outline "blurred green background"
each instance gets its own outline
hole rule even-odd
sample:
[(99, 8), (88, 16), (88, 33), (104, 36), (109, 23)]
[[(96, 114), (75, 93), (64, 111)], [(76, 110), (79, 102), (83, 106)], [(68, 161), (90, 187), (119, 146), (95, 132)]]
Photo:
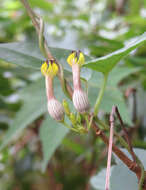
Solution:
[[(45, 125), (43, 122), (46, 115), (46, 108), (35, 107), (40, 96), (44, 96), (44, 88), (41, 87), (42, 82), (40, 71), (27, 68), (12, 64), (0, 59), (0, 143), (9, 140), (9, 135), (5, 136), (7, 130), (15, 125), (17, 133), (9, 145), (3, 148), (0, 153), (0, 190), (87, 190), (92, 188), (89, 182), (90, 177), (101, 169), (106, 166), (106, 149), (101, 140), (96, 138), (91, 131), (89, 135), (81, 136), (70, 132), (63, 140), (56, 152), (55, 150), (60, 143), (59, 141), (54, 149), (49, 151), (55, 151), (48, 165), (49, 156), (44, 156), (47, 160), (42, 157), (42, 141), (46, 143), (43, 148), (47, 150), (50, 136), (45, 134), (46, 127), (41, 133), (39, 129)], [(123, 47), (129, 39), (133, 39), (138, 35), (143, 34), (146, 30), (146, 0), (28, 0), (34, 11), (42, 16), (45, 21), (45, 35), (49, 46), (67, 49), (80, 49), (86, 54), (92, 57), (100, 57), (112, 52)], [(123, 113), (129, 114), (127, 121), (127, 126), (134, 126), (130, 132), (133, 146), (146, 149), (146, 109), (146, 91), (146, 43), (144, 45), (120, 62), (120, 63), (110, 76), (110, 79), (100, 115), (107, 123), (111, 106), (115, 103), (119, 105)], [(16, 0), (0, 0), (0, 43), (19, 42), (37, 42), (37, 38), (35, 30), (30, 19), (20, 1)], [(100, 74), (94, 74), (90, 77), (91, 72), (86, 78), (90, 78), (89, 82), (99, 88), (101, 76)], [(91, 101), (95, 99), (97, 94), (93, 90), (90, 99)], [(19, 134), (18, 127), (23, 124), (25, 125)], [(43, 168), (46, 168), (45, 172), (41, 173), (42, 163), (43, 158)], [(33, 115), (27, 123), (27, 114)], [(58, 131), (56, 129), (53, 139), (57, 138)], [(34, 98), (36, 100), (35, 104), (31, 104)], [(66, 134), (62, 134), (62, 139)], [(62, 130), (61, 125), (59, 130)], [(50, 121), (45, 120), (46, 123)]]

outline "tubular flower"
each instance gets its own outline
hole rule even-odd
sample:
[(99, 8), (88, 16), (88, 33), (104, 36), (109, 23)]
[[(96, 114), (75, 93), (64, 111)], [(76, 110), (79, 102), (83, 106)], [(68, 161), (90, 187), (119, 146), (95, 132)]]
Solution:
[(56, 75), (58, 72), (58, 66), (55, 62), (55, 60), (52, 60), (48, 61), (48, 60), (44, 62), (41, 67), (41, 71), (44, 76), (49, 76), (53, 78), (55, 75), (56, 77)]
[(73, 78), (73, 82), (74, 90), (72, 100), (73, 98), (73, 103), (77, 111), (81, 113), (87, 112), (89, 108), (89, 103), (87, 93), (82, 90), (80, 78), (80, 68), (85, 62), (84, 56), (82, 52), (81, 51), (75, 52), (77, 51), (73, 51), (69, 56), (67, 59), (68, 64), (72, 67)]
[(44, 76), (45, 76), (46, 82), (46, 91), (48, 103), (48, 111), (51, 117), (56, 120), (59, 121), (63, 121), (64, 117), (64, 109), (61, 103), (55, 98), (53, 88), (53, 79), (55, 75), (56, 77), (56, 73), (57, 75), (59, 68), (58, 70), (58, 66), (55, 61), (56, 60), (48, 60), (44, 62), (41, 67), (41, 71)]
[(72, 52), (67, 59), (68, 64), (71, 66), (74, 64), (79, 64), (77, 65), (81, 66), (85, 63), (85, 59), (83, 54), (79, 49), (78, 53), (77, 51), (72, 51)]

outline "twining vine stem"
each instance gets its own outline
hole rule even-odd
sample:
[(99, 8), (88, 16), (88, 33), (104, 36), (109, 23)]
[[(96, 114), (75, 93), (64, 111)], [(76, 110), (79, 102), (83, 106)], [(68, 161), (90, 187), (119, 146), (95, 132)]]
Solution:
[[(112, 144), (113, 151), (123, 162), (128, 168), (136, 174), (138, 179), (139, 179), (139, 190), (143, 189), (142, 188), (142, 185), (144, 185), (144, 190), (146, 189), (146, 182), (144, 169), (142, 164), (137, 158), (133, 153), (131, 148), (130, 147), (131, 154), (133, 154), (133, 157), (134, 161), (130, 160), (115, 144)], [(28, 14), (30, 17), (39, 37), (39, 45), (42, 52), (47, 59), (54, 59), (54, 58), (50, 52), (46, 41), (43, 32), (44, 32), (43, 29), (44, 29), (43, 24), (43, 20), (36, 14), (33, 11), (29, 5), (27, 0), (20, 0), (26, 9)], [(105, 135), (103, 131), (99, 128), (95, 122), (95, 117), (97, 116), (99, 108), (99, 106), (103, 97), (103, 96), (107, 82), (108, 75), (104, 75), (104, 80), (98, 97), (95, 104), (94, 111), (94, 113), (89, 117), (92, 117), (91, 122), (91, 127), (94, 129), (96, 136), (100, 137), (107, 146), (109, 145), (109, 140)], [(63, 68), (59, 65), (61, 64), (57, 63), (59, 66), (59, 71), (58, 77), (60, 80), (63, 91), (71, 98), (72, 98), (73, 91), (71, 87), (68, 83), (64, 77), (63, 72)], [(127, 144), (129, 145), (129, 148), (131, 145), (127, 140)], [(117, 111), (117, 115), (119, 119), (121, 119), (120, 118)], [(137, 164), (135, 161), (136, 158)], [(121, 125), (122, 127), (122, 122)]]

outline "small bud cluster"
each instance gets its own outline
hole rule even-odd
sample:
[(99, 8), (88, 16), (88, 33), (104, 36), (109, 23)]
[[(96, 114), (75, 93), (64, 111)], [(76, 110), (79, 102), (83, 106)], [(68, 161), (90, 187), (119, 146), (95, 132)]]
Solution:
[(42, 64), (41, 69), (42, 74), (45, 76), (46, 82), (46, 91), (48, 103), (48, 111), (51, 117), (57, 121), (61, 122), (65, 124), (64, 117), (64, 112), (68, 117), (69, 119), (72, 124), (72, 127), (67, 127), (75, 131), (81, 133), (85, 133), (88, 131), (87, 130), (83, 125), (82, 121), (82, 117), (89, 111), (89, 103), (87, 93), (83, 91), (82, 86), (81, 88), (80, 74), (80, 70), (81, 66), (85, 63), (85, 59), (83, 53), (80, 51), (72, 51), (72, 52), (67, 59), (68, 64), (72, 67), (73, 81), (73, 88), (74, 86), (73, 94), (72, 98), (73, 104), (78, 113), (76, 114), (70, 112), (69, 106), (66, 100), (64, 100), (62, 105), (56, 98), (55, 99), (53, 88), (53, 79), (57, 74), (59, 70), (58, 66), (55, 60), (47, 60)]

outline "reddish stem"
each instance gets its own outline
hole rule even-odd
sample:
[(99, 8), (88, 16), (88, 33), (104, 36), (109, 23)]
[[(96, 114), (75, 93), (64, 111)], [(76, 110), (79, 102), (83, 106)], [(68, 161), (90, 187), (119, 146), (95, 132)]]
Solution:
[(113, 135), (114, 131), (113, 132), (114, 128), (114, 118), (115, 108), (113, 105), (112, 110), (110, 117), (110, 135), (109, 140), (108, 155), (107, 166), (106, 177), (105, 190), (109, 190), (110, 182), (110, 174), (111, 164), (112, 150), (113, 139)]
[[(140, 179), (141, 173), (141, 168), (134, 162), (127, 157), (115, 144), (113, 144), (113, 152), (117, 155), (120, 160), (124, 162), (125, 165), (127, 165), (127, 167), (137, 175), (138, 179)], [(96, 136), (99, 136), (107, 146), (109, 143), (109, 142), (108, 138), (104, 135), (103, 131), (99, 129), (97, 125), (96, 126), (95, 122), (92, 123), (92, 128), (95, 130)]]

